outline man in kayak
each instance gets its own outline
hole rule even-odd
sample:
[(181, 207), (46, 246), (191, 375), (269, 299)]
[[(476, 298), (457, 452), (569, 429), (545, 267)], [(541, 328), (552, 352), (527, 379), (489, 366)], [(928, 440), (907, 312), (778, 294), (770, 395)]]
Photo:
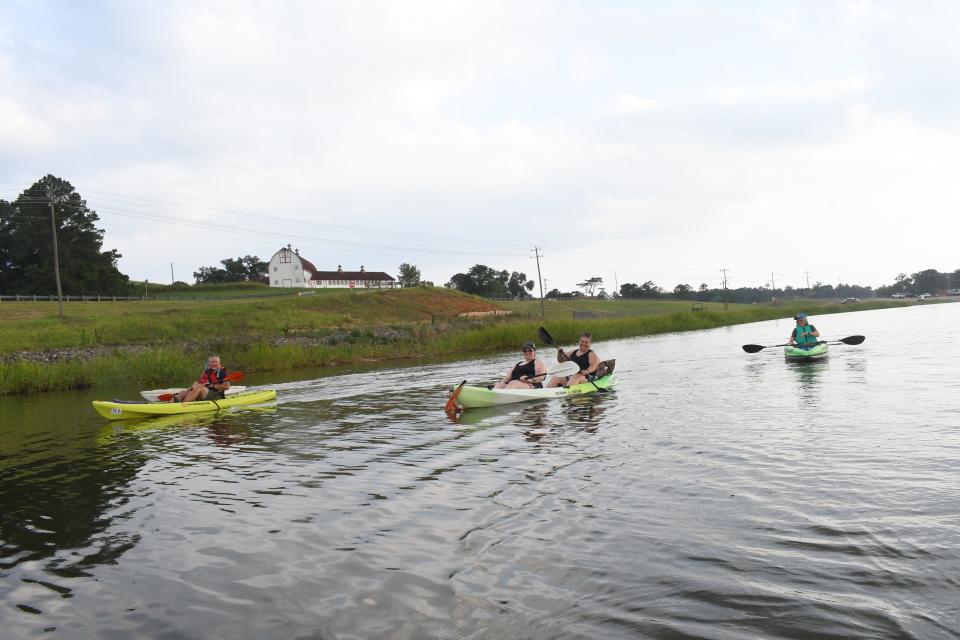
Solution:
[(522, 389), (541, 388), (543, 380), (548, 372), (544, 363), (536, 357), (536, 351), (534, 343), (526, 340), (522, 345), (523, 360), (515, 365), (502, 379), (493, 386), (494, 389)]
[(170, 402), (190, 402), (198, 400), (216, 400), (223, 399), (225, 392), (230, 386), (230, 381), (226, 379), (229, 372), (223, 367), (219, 356), (211, 355), (208, 360), (204, 371), (195, 383), (188, 389), (173, 395)]
[(789, 344), (794, 345), (802, 349), (809, 349), (817, 344), (820, 334), (816, 327), (810, 324), (806, 313), (800, 312), (794, 318), (796, 322), (796, 326), (792, 331), (789, 338)]
[(544, 386), (548, 387), (571, 386), (592, 380), (597, 369), (601, 363), (599, 356), (592, 350), (592, 333), (585, 332), (580, 335), (578, 348), (570, 354), (566, 353), (562, 348), (557, 347), (557, 362), (573, 361), (580, 367), (580, 371), (568, 377), (555, 376)]

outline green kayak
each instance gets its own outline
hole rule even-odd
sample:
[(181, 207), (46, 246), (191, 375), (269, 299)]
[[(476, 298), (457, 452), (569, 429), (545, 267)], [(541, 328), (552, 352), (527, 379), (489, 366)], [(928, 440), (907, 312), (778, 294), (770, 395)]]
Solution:
[(93, 401), (93, 407), (101, 416), (109, 420), (117, 420), (135, 418), (141, 418), (164, 415), (173, 415), (217, 411), (237, 406), (258, 404), (275, 400), (277, 395), (275, 390), (264, 390), (260, 391), (251, 391), (232, 395), (220, 400), (200, 401), (186, 403), (172, 402), (135, 402), (113, 401)]
[(825, 343), (820, 343), (808, 349), (804, 349), (791, 346), (784, 347), (784, 354), (787, 361), (794, 362), (805, 362), (821, 360), (826, 358), (828, 354), (828, 345)]
[(464, 386), (457, 398), (459, 405), (465, 409), (472, 408), (491, 407), (527, 401), (544, 400), (593, 393), (600, 389), (606, 389), (614, 386), (617, 380), (614, 374), (608, 374), (596, 380), (595, 384), (588, 382), (569, 387), (561, 387), (534, 389), (489, 389), (485, 387)]

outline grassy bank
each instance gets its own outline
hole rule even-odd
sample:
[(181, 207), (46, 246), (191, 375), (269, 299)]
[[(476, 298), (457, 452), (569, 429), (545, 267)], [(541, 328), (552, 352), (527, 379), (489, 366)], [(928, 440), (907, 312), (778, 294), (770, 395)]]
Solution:
[[(516, 348), (523, 340), (535, 338), (537, 327), (543, 323), (562, 344), (573, 344), (580, 331), (590, 329), (598, 340), (702, 329), (790, 316), (801, 309), (815, 315), (902, 304), (873, 302), (839, 306), (807, 303), (781, 306), (739, 305), (723, 313), (721, 305), (708, 305), (708, 310), (692, 312), (688, 303), (624, 301), (618, 302), (570, 301), (544, 319), (521, 307), (513, 317), (461, 318), (459, 313), (497, 309), (489, 301), (443, 289), (425, 288), (369, 292), (324, 290), (312, 296), (271, 299), (172, 302), (92, 302), (67, 304), (65, 320), (58, 319), (56, 303), (4, 303), (0, 308), (0, 394), (135, 383), (144, 388), (183, 384), (195, 378), (206, 355), (218, 352), (230, 367), (251, 373), (384, 360), (457, 354), (472, 355)], [(595, 312), (590, 319), (573, 319), (575, 310)], [(506, 308), (530, 303), (505, 303)]]

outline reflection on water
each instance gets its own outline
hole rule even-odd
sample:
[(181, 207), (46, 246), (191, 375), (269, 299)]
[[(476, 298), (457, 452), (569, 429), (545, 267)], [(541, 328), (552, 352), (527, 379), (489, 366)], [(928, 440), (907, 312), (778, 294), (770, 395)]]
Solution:
[[(960, 305), (826, 316), (817, 323), (826, 336), (867, 334), (864, 345), (837, 347), (824, 363), (784, 363), (782, 353), (743, 354), (739, 344), (775, 342), (792, 320), (612, 342), (597, 341), (603, 353), (617, 356), (619, 384), (615, 392), (464, 412), (452, 422), (442, 411), (443, 392), (470, 372), (502, 372), (510, 354), (478, 360), (283, 382), (276, 406), (107, 424), (90, 410), (90, 392), (5, 399), (0, 404), (0, 621), (9, 637), (332, 638), (957, 638), (960, 530), (956, 477), (960, 448), (955, 354)], [(906, 340), (901, 350), (879, 348), (895, 339)], [(137, 394), (121, 388), (107, 397)]]
[(802, 362), (787, 362), (787, 366), (796, 379), (794, 390), (801, 403), (813, 408), (819, 407), (822, 390), (821, 387), (825, 371), (831, 366), (828, 358), (820, 361)]

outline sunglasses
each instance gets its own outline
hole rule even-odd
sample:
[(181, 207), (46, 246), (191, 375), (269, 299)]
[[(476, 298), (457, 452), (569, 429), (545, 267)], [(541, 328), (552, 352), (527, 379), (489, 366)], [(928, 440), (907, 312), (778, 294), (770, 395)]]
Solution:
[(523, 348), (522, 351), (525, 352), (534, 352), (535, 350), (536, 349), (528, 348)]

